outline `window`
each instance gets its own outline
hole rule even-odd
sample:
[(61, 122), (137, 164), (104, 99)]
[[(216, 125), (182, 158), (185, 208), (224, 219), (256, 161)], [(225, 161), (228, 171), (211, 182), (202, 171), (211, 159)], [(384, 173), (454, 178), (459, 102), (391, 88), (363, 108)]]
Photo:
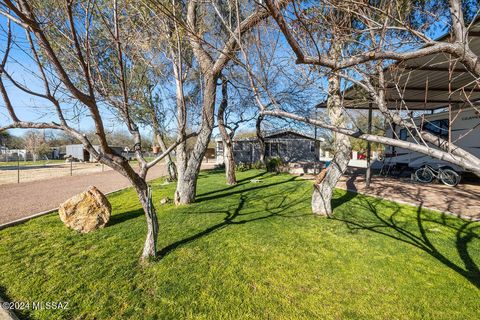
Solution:
[(242, 151), (243, 149), (243, 143), (241, 142), (234, 142), (233, 145), (233, 149), (236, 151)]
[(266, 156), (271, 157), (275, 157), (279, 156), (280, 148), (280, 144), (276, 142), (267, 142), (265, 146)]
[(400, 140), (407, 141), (408, 137), (407, 129), (403, 128), (402, 128), (399, 133), (399, 136)]
[(310, 142), (310, 152), (315, 152), (315, 143), (314, 142)]
[(267, 142), (265, 145), (265, 148), (266, 156), (269, 157), (271, 156), (271, 143)]
[(449, 120), (447, 119), (442, 119), (438, 120), (431, 121), (424, 123), (424, 124), (422, 129), (433, 134), (442, 138), (446, 139), (448, 138), (449, 128)]
[(271, 143), (271, 156), (275, 157), (278, 156), (279, 156), (279, 144), (277, 143)]

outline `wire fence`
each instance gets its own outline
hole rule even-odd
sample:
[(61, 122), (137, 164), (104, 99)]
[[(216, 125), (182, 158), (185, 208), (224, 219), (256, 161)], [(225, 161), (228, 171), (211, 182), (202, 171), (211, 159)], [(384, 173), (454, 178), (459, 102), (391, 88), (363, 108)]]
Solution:
[(54, 159), (32, 159), (27, 157), (23, 159), (20, 157), (1, 158), (6, 161), (0, 161), (0, 184), (5, 184), (27, 182), (47, 179), (68, 176), (77, 176), (107, 171), (112, 169), (102, 164), (90, 162), (77, 162), (73, 161), (69, 162), (64, 160)]
[[(23, 150), (9, 150), (9, 153), (0, 153), (0, 185), (35, 181), (68, 176), (80, 176), (104, 172), (112, 170), (110, 167), (97, 162), (79, 161), (68, 159), (53, 159), (47, 156), (39, 157), (34, 157)], [(131, 165), (136, 169), (138, 165), (133, 153), (125, 154), (121, 155), (130, 160)], [(156, 157), (155, 153), (144, 153), (145, 160), (150, 161)], [(215, 158), (211, 157), (205, 157), (204, 163), (215, 163)]]
[(27, 182), (54, 178), (68, 176), (77, 176), (94, 173), (103, 172), (111, 169), (100, 163), (88, 162), (78, 162), (59, 159), (54, 159), (54, 154), (47, 156), (33, 156), (24, 150), (8, 150), (8, 153), (4, 151), (0, 155), (0, 184), (5, 184)]

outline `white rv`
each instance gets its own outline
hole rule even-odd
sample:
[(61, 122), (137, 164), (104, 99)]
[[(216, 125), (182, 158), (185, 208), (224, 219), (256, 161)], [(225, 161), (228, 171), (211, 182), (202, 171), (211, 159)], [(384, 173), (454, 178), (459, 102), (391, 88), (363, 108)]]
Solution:
[[(468, 108), (452, 110), (451, 115), (451, 128), (449, 128), (449, 112), (447, 111), (423, 115), (414, 119), (417, 126), (436, 135), (448, 139), (450, 132), (452, 143), (480, 158), (480, 115), (480, 107), (474, 108)], [(413, 169), (421, 167), (425, 164), (429, 164), (435, 167), (440, 166), (448, 166), (458, 172), (463, 172), (464, 169), (451, 163), (433, 158), (420, 153), (396, 147), (386, 146), (384, 163), (390, 165), (396, 164), (396, 165), (408, 167)], [(405, 128), (395, 128), (395, 134), (391, 128), (386, 131), (386, 137), (397, 137), (402, 140), (407, 141), (418, 141), (418, 136), (416, 137)]]

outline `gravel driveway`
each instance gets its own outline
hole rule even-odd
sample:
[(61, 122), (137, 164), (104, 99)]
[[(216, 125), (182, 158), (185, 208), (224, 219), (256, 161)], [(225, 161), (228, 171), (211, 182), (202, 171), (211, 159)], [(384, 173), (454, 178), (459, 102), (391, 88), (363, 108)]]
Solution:
[[(0, 185), (0, 225), (33, 215), (42, 212), (55, 209), (63, 202), (74, 195), (84, 191), (88, 186), (93, 185), (97, 187), (102, 193), (107, 193), (121, 189), (131, 185), (126, 178), (114, 171), (108, 171), (78, 176), (67, 176), (37, 181), (15, 184), (17, 183)], [(148, 180), (154, 179), (162, 176), (167, 173), (164, 164), (156, 166), (150, 170), (147, 176)], [(205, 167), (212, 167), (208, 163)]]

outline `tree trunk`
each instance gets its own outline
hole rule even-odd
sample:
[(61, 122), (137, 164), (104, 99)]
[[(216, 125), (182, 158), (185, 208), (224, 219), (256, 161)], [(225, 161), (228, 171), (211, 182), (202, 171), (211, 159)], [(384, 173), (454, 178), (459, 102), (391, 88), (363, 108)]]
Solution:
[(261, 123), (263, 120), (263, 116), (261, 115), (259, 115), (256, 121), (256, 133), (259, 145), (260, 152), (259, 159), (259, 160), (265, 168), (266, 167), (265, 154), (265, 143), (263, 135), (261, 131)]
[[(350, 159), (351, 149), (350, 141), (348, 136), (340, 133), (333, 133), (335, 153), (330, 165), (325, 171), (320, 173), (317, 180), (314, 185), (312, 197), (312, 212), (316, 215), (331, 216), (332, 212), (331, 201), (335, 187), (337, 183), (346, 170)], [(327, 103), (328, 115), (332, 124), (339, 127), (345, 127), (346, 122), (342, 112), (340, 97), (340, 80), (338, 76), (333, 75), (328, 78), (329, 89), (329, 97)]]
[(175, 204), (179, 205), (182, 204), (187, 204), (195, 202), (196, 187), (196, 183), (198, 175), (198, 172), (192, 170), (191, 167), (187, 167), (185, 171), (181, 174), (179, 170), (179, 177), (175, 194)]
[(145, 181), (145, 180), (140, 177), (136, 176), (130, 178), (134, 186), (141, 204), (144, 211), (145, 216), (147, 225), (147, 234), (141, 258), (142, 262), (152, 258), (156, 257), (157, 248), (156, 247), (158, 235), (158, 221), (156, 211), (153, 203), (151, 190)]
[[(173, 161), (170, 153), (169, 152), (165, 158), (165, 164), (166, 164), (169, 177), (169, 181), (177, 181), (177, 169), (175, 164)], [(160, 133), (156, 133), (157, 141), (163, 153), (164, 152), (165, 152), (167, 148), (163, 138)]]
[[(183, 140), (186, 135), (187, 113), (183, 90), (183, 85), (182, 76), (181, 72), (177, 68), (175, 65), (174, 71), (175, 75), (176, 91), (177, 120), (178, 122), (179, 138)], [(183, 190), (185, 185), (184, 178), (186, 174), (187, 164), (188, 159), (187, 154), (187, 149), (186, 140), (177, 146), (176, 151), (177, 184), (177, 187), (174, 196), (174, 204), (180, 204), (183, 197), (184, 192)], [(181, 55), (178, 57), (181, 58)]]
[(217, 120), (218, 126), (222, 139), (223, 144), (224, 158), (226, 178), (226, 183), (229, 185), (234, 185), (237, 183), (235, 173), (235, 162), (231, 135), (227, 131), (225, 124), (225, 110), (228, 105), (228, 82), (224, 77), (222, 80), (222, 101), (219, 107), (218, 111)]
[(224, 157), (225, 163), (226, 179), (226, 183), (229, 185), (234, 185), (238, 182), (236, 180), (235, 169), (235, 161), (234, 157), (233, 148), (231, 142), (224, 142)]
[[(218, 79), (218, 76), (210, 74), (204, 76), (204, 96), (202, 110), (202, 122), (196, 142), (192, 152), (186, 163), (184, 173), (179, 164), (178, 168), (178, 180), (177, 187), (174, 198), (176, 204), (188, 204), (195, 201), (196, 184), (202, 161), (209, 143), (213, 128), (214, 120), (214, 111), (216, 96), (216, 83)], [(180, 161), (186, 160), (185, 158)]]
[(187, 166), (187, 158), (186, 143), (184, 142), (179, 144), (176, 150), (177, 177), (177, 187), (174, 196), (174, 200), (175, 204), (180, 204), (181, 194), (184, 194), (182, 190), (185, 183), (185, 178)]
[(332, 212), (331, 201), (336, 184), (345, 172), (347, 168), (351, 152), (350, 141), (347, 135), (337, 134), (334, 145), (335, 153), (330, 166), (326, 169), (326, 173), (323, 179), (318, 179), (314, 185), (312, 197), (312, 212), (317, 215), (327, 216), (331, 216)]

